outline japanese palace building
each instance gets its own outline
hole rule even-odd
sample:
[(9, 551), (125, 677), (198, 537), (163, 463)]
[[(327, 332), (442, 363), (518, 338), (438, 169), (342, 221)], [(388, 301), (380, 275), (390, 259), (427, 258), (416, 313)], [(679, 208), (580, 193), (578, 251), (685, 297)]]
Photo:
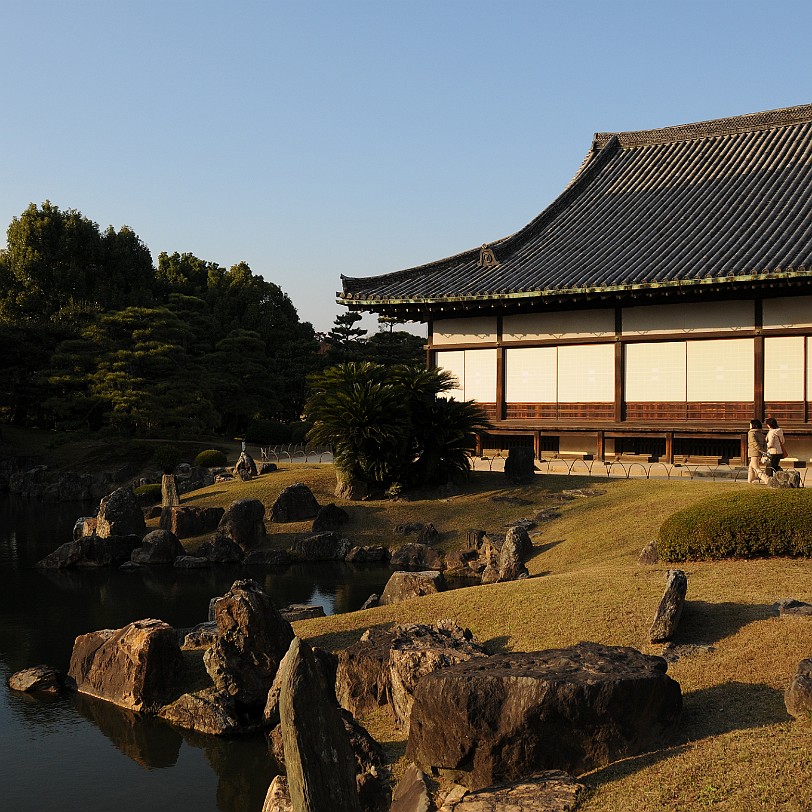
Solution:
[(420, 266), (369, 278), (343, 278), (339, 302), (353, 309), (428, 323), (428, 362), (453, 372), (460, 384), (455, 397), (479, 401), (493, 421), (493, 441), (533, 445), (537, 452), (601, 456), (640, 455), (669, 462), (691, 459), (735, 459), (746, 455), (744, 441), (750, 418), (774, 416), (785, 430), (790, 455), (808, 462), (812, 453), (812, 104), (743, 116), (653, 130), (596, 134), (585, 160), (563, 193), (527, 226), (501, 240)]

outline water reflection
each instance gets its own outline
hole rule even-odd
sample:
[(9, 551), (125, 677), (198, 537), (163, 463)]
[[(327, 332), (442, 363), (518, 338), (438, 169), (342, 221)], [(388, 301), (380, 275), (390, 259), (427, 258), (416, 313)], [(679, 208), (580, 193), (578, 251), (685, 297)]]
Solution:
[[(0, 495), (0, 695), (0, 754), (4, 767), (3, 807), (21, 812), (45, 809), (107, 812), (115, 807), (133, 812), (170, 808), (175, 812), (240, 812), (260, 809), (275, 768), (262, 736), (227, 740), (181, 731), (158, 719), (141, 717), (110, 704), (84, 696), (37, 697), (9, 692), (4, 682), (12, 672), (44, 662), (66, 672), (75, 637), (95, 629), (120, 627), (138, 618), (157, 617), (179, 628), (206, 620), (210, 598), (224, 594), (237, 578), (253, 577), (280, 607), (292, 603), (320, 603), (327, 614), (357, 610), (372, 592), (381, 592), (390, 571), (378, 565), (348, 565), (338, 562), (298, 564), (283, 568), (222, 565), (202, 570), (183, 571), (168, 567), (123, 571), (116, 569), (47, 571), (33, 569), (34, 563), (69, 539), (76, 516), (94, 513), (93, 506), (78, 504), (42, 504)], [(48, 764), (48, 782), (42, 780), (42, 764)]]

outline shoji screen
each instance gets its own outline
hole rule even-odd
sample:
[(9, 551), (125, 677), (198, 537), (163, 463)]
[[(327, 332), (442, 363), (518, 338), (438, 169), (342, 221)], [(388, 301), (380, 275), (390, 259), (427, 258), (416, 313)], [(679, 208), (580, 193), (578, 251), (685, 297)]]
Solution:
[(458, 388), (449, 391), (445, 395), (460, 401), (465, 399), (465, 352), (461, 350), (459, 351), (438, 351), (436, 354), (436, 366), (451, 373), (455, 376), (459, 384)]
[(715, 340), (687, 342), (687, 401), (692, 402), (733, 402), (752, 401), (754, 396), (754, 343), (752, 339), (720, 339)]
[(544, 347), (542, 348), (510, 348), (505, 351), (505, 371), (506, 379), (505, 400), (509, 403), (555, 403), (557, 399), (557, 347)]
[(805, 337), (765, 337), (764, 342), (764, 401), (791, 401), (798, 402), (804, 400), (804, 347)]
[(560, 403), (606, 403), (614, 401), (614, 344), (560, 346), (558, 350), (558, 398)]
[(466, 400), (473, 400), (483, 403), (496, 403), (496, 349), (486, 349), (484, 350), (465, 350), (465, 380), (464, 387)]
[(629, 344), (626, 348), (625, 379), (625, 401), (630, 402), (686, 402), (686, 342), (660, 342), (650, 343)]

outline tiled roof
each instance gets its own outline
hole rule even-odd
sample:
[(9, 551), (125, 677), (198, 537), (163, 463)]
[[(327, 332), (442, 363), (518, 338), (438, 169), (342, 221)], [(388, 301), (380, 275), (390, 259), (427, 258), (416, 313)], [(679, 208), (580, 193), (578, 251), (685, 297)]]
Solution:
[(545, 211), (516, 233), (490, 245), (498, 265), (480, 267), (480, 247), (425, 265), (375, 277), (342, 279), (343, 291), (338, 294), (342, 303), (376, 310), (382, 305), (459, 301), (484, 302), (501, 299), (577, 296), (587, 292), (724, 283), (767, 278), (812, 278), (812, 104), (726, 119), (646, 131), (596, 134), (590, 152), (571, 183)]

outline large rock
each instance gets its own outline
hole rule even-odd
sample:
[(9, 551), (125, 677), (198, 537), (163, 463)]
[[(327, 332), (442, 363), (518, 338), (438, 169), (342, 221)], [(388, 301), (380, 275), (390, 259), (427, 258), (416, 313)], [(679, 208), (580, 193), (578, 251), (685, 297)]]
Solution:
[(294, 812), (286, 777), (279, 775), (272, 780), (266, 795), (261, 812)]
[(415, 691), (406, 756), (424, 770), (441, 769), (459, 771), (460, 782), (472, 790), (516, 780), (546, 769), (560, 769), (576, 775), (605, 765), (613, 761), (659, 747), (678, 719), (683, 704), (679, 684), (666, 675), (667, 664), (663, 658), (644, 655), (630, 648), (581, 643), (570, 648), (528, 653), (513, 653), (472, 660), (445, 668), (423, 677)]
[(510, 810), (536, 810), (536, 812), (570, 812), (576, 809), (580, 798), (586, 788), (563, 771), (545, 771), (537, 775), (512, 784), (484, 789), (473, 792), (450, 792), (439, 812), (506, 812)]
[(119, 566), (129, 561), (134, 550), (140, 545), (142, 540), (140, 535), (118, 536), (103, 538), (92, 535), (62, 545), (37, 563), (36, 567), (46, 569), (60, 569), (74, 567), (90, 568)]
[(245, 551), (258, 545), (264, 540), (266, 533), (264, 522), (265, 508), (261, 501), (257, 499), (244, 499), (233, 502), (222, 517), (218, 525), (218, 529), (228, 536)]
[(400, 602), (411, 598), (424, 596), (444, 591), (445, 585), (441, 571), (423, 571), (421, 572), (394, 572), (387, 583), (381, 596), (379, 602), (381, 606)]
[(351, 548), (351, 544), (349, 540), (334, 532), (323, 532), (294, 540), (292, 550), (298, 558), (308, 561), (334, 561), (343, 560)]
[(279, 523), (297, 522), (314, 518), (319, 510), (319, 505), (309, 487), (301, 483), (297, 483), (284, 489), (271, 508), (271, 521)]
[(291, 625), (283, 619), (271, 600), (253, 580), (235, 581), (229, 592), (214, 603), (214, 613), (220, 638), (204, 653), (204, 664), (216, 687), (246, 705), (261, 706), (265, 701), (280, 662), (294, 637)]
[(243, 450), (240, 455), (234, 467), (234, 473), (242, 478), (250, 480), (251, 478), (256, 477), (258, 472), (256, 464), (253, 458), (247, 452)]
[(798, 488), (802, 485), (799, 471), (792, 469), (780, 469), (767, 479), (767, 486), (775, 488)]
[(349, 514), (343, 509), (335, 505), (335, 502), (330, 504), (320, 507), (313, 521), (312, 532), (316, 533), (338, 530), (349, 521)]
[(655, 618), (649, 633), (651, 642), (656, 643), (668, 641), (672, 638), (678, 626), (685, 600), (687, 589), (687, 576), (683, 570), (668, 570), (666, 574), (666, 587), (657, 610)]
[(176, 632), (172, 627), (160, 620), (144, 619), (129, 624), (122, 629), (98, 631), (76, 637), (68, 674), (78, 692), (102, 699), (135, 711), (154, 712), (171, 699), (178, 673), (181, 667), (181, 655)]
[(394, 632), (379, 628), (366, 629), (359, 641), (339, 651), (337, 671), (335, 683), (336, 695), (339, 703), (356, 717), (363, 716), (376, 709), (389, 704), (390, 686), (389, 659)]
[(101, 538), (106, 538), (112, 536), (124, 536), (134, 534), (143, 537), (146, 532), (146, 527), (143, 512), (132, 490), (127, 487), (122, 487), (105, 496), (100, 502), (97, 518), (96, 535)]
[(366, 545), (352, 547), (345, 556), (345, 560), (349, 563), (360, 563), (385, 562), (389, 560), (390, 554), (386, 547), (378, 545)]
[(298, 638), (294, 638), (282, 669), (279, 705), (287, 776), (292, 806), (298, 812), (323, 812), (329, 808), (346, 812), (361, 812), (356, 785), (354, 756), (337, 707), (330, 700), (319, 668), (310, 647)]
[(185, 555), (185, 549), (176, 536), (170, 531), (158, 529), (150, 532), (143, 539), (141, 545), (132, 551), (131, 556), (132, 561), (139, 564), (162, 565), (172, 565), (177, 557)]
[(239, 731), (240, 725), (233, 698), (212, 687), (193, 694), (184, 694), (175, 701), (161, 708), (158, 715), (171, 723), (183, 728), (210, 735), (223, 736)]
[(427, 776), (413, 764), (410, 764), (404, 773), (394, 790), (390, 812), (431, 812), (434, 808), (429, 792)]
[(391, 568), (399, 570), (417, 570), (440, 569), (442, 565), (442, 559), (439, 553), (426, 545), (413, 542), (409, 542), (401, 546), (392, 553), (390, 563)]
[(213, 563), (239, 563), (245, 558), (245, 554), (240, 546), (227, 536), (219, 533), (203, 542), (198, 549), (198, 555), (206, 558)]
[(403, 624), (395, 627), (394, 636), (391, 643), (389, 664), (390, 676), (389, 694), (396, 721), (402, 727), (408, 730), (409, 720), (412, 708), (414, 692), (420, 679), (426, 675), (460, 662), (487, 656), (483, 648), (474, 641), (470, 631), (462, 628), (452, 621), (446, 620), (433, 625), (423, 624)]
[(535, 475), (535, 457), (534, 450), (530, 448), (524, 448), (514, 447), (509, 450), (504, 466), (504, 474), (506, 478), (515, 483), (524, 483), (533, 479)]
[(795, 717), (801, 717), (812, 718), (812, 658), (802, 660), (798, 665), (795, 673), (785, 693), (785, 705), (789, 714)]
[(24, 692), (58, 693), (62, 687), (62, 680), (58, 672), (49, 666), (45, 665), (40, 665), (21, 670), (11, 675), (8, 680), (8, 685), (11, 690)]
[(172, 532), (179, 538), (187, 538), (202, 535), (216, 529), (224, 516), (225, 510), (220, 507), (212, 507), (202, 508), (186, 506), (172, 506), (162, 508), (160, 518), (160, 527)]

